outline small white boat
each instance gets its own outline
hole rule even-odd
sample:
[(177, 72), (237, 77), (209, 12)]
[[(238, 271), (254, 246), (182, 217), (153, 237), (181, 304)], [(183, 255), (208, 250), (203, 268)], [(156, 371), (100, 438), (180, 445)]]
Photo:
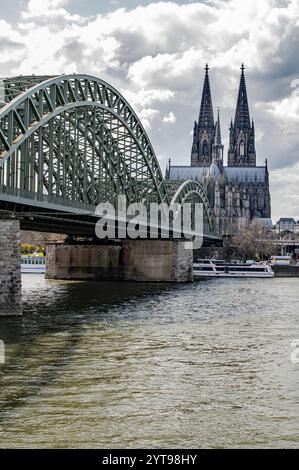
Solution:
[(46, 259), (45, 257), (33, 256), (27, 257), (29, 256), (22, 256), (21, 263), (21, 273), (34, 274), (34, 273), (39, 274), (43, 274), (45, 273), (46, 263)]
[(264, 263), (256, 263), (252, 262), (248, 263), (228, 263), (220, 261), (208, 260), (200, 260), (199, 262), (193, 264), (193, 273), (194, 279), (205, 278), (274, 278), (274, 273), (272, 269), (268, 264)]

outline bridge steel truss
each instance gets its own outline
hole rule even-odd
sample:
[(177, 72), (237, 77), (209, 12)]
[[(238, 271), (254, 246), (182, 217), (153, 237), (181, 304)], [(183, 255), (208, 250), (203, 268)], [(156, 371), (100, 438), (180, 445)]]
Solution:
[(215, 234), (215, 224), (214, 215), (207, 196), (202, 186), (198, 181), (189, 180), (180, 184), (176, 192), (172, 197), (171, 204), (177, 204), (181, 207), (183, 207), (184, 203), (190, 202), (195, 203), (199, 203), (203, 204), (203, 216), (204, 218), (203, 223), (204, 233), (209, 235)]
[[(83, 209), (92, 213), (97, 205), (102, 202), (115, 203), (119, 194), (126, 195), (127, 203), (142, 202), (148, 205), (152, 202), (171, 204), (171, 198), (152, 145), (139, 119), (125, 98), (112, 86), (100, 79), (91, 76), (74, 74), (54, 77), (17, 77), (0, 81), (0, 199), (5, 196), (15, 201), (22, 199), (24, 205), (34, 205), (40, 208), (58, 207), (74, 213)], [(193, 194), (204, 204), (207, 230), (211, 234), (214, 230), (213, 216), (209, 203), (202, 187), (197, 183), (189, 181), (181, 185), (172, 201), (182, 203)]]

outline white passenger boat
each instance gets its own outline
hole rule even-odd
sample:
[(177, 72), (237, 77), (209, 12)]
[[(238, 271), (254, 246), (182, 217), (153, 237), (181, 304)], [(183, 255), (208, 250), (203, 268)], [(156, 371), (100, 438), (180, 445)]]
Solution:
[(40, 274), (44, 274), (45, 272), (46, 257), (33, 256), (31, 257), (26, 256), (22, 256), (21, 265), (21, 271), (22, 273), (35, 274), (33, 273)]
[(201, 260), (197, 263), (194, 263), (193, 268), (193, 273), (194, 279), (205, 278), (216, 278), (214, 277), (223, 278), (274, 278), (274, 273), (272, 269), (268, 264), (264, 263), (256, 263), (252, 262), (248, 263), (228, 263), (220, 261), (210, 260)]

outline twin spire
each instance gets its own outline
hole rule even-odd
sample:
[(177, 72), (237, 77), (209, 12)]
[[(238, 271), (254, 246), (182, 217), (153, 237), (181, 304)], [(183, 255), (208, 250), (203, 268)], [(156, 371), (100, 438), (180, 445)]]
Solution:
[[(194, 135), (191, 158), (191, 166), (210, 166), (215, 157), (219, 162), (220, 154), (223, 158), (223, 147), (221, 137), (221, 133), (219, 109), (216, 124), (214, 120), (213, 106), (209, 76), (209, 68), (206, 64), (204, 83), (199, 115), (198, 123), (195, 122), (194, 131)], [(254, 136), (254, 124), (251, 125), (246, 85), (244, 64), (242, 64), (240, 82), (237, 103), (234, 122), (231, 122), (230, 133), (229, 162), (228, 166), (255, 166), (256, 162)]]
[[(245, 74), (245, 67), (242, 63), (241, 69), (241, 73), (239, 89), (234, 123), (234, 125), (232, 121), (232, 126), (239, 128), (250, 128), (250, 117), (246, 83)], [(199, 124), (204, 125), (207, 127), (214, 127), (214, 119), (213, 106), (210, 86), (209, 73), (209, 69), (208, 64), (206, 64), (205, 71), (205, 76), (202, 97), (199, 116)], [(219, 109), (218, 107), (217, 131), (221, 138), (221, 134), (219, 120)]]

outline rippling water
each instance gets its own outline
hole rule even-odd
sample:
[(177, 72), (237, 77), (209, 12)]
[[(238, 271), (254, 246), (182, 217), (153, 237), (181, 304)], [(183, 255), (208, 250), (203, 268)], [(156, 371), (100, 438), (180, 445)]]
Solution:
[(0, 338), (6, 342), (6, 364), (0, 367), (0, 447), (111, 448), (216, 447), (299, 447), (299, 364), (293, 364), (290, 358), (292, 341), (299, 338), (298, 318), (299, 292), (299, 279), (249, 280), (212, 280), (191, 285), (154, 285), (109, 283), (73, 283), (46, 281), (39, 275), (23, 277), (24, 315), (22, 319), (0, 319)]

